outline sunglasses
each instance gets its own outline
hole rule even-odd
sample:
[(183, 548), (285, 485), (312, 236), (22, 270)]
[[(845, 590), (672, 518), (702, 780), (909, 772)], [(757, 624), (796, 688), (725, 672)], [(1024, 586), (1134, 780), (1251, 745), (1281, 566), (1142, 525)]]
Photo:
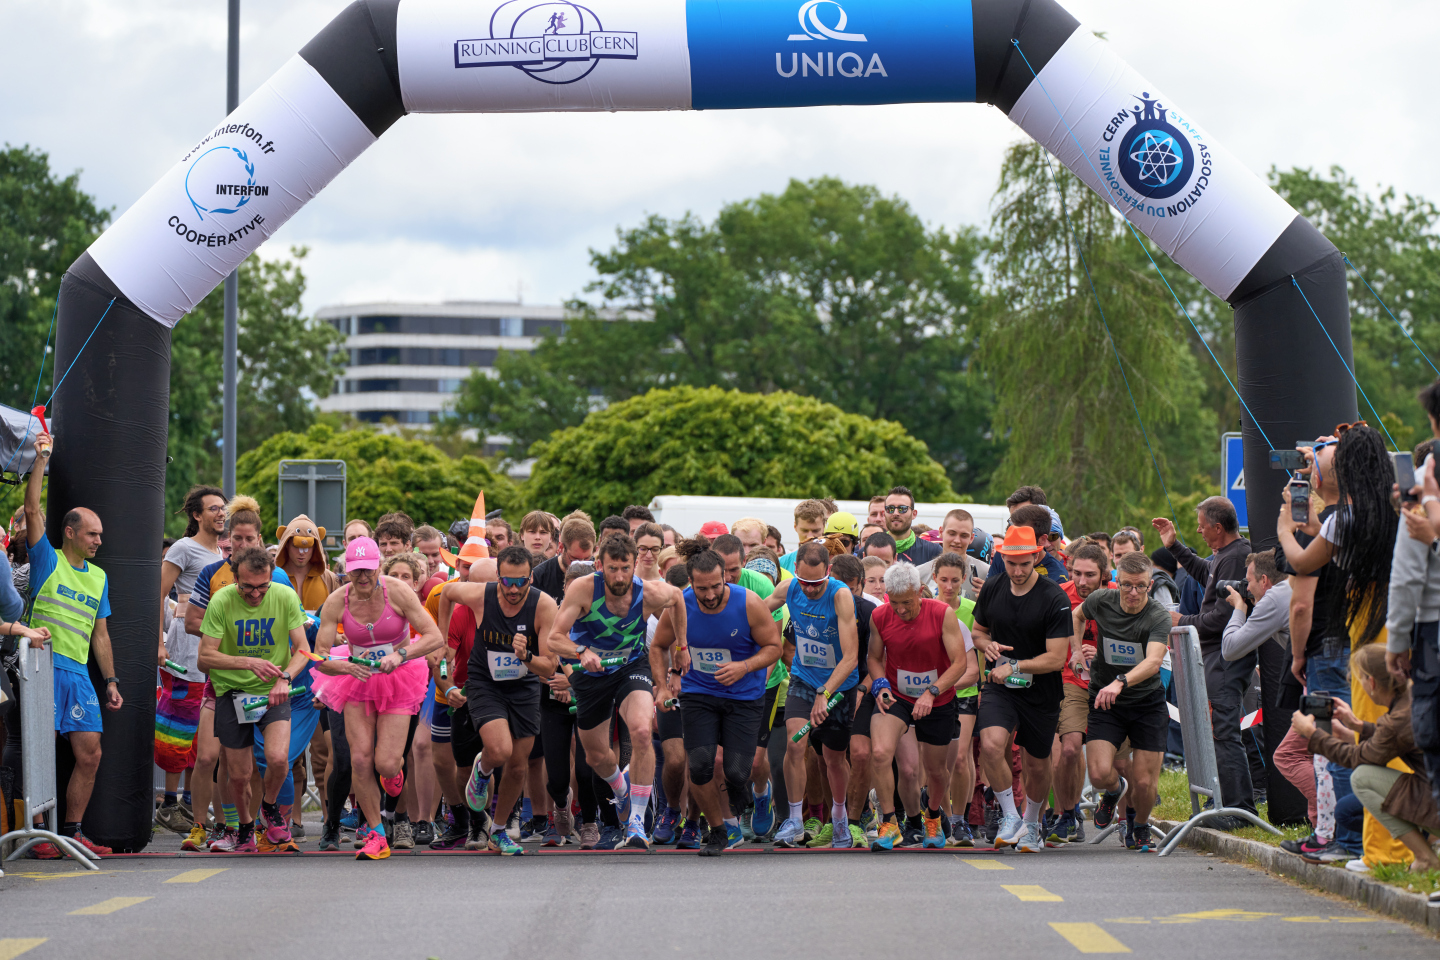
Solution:
[(913, 507), (906, 505), (887, 505), (884, 509), (887, 514), (902, 514), (910, 512)]
[(526, 576), (522, 577), (508, 577), (500, 576), (499, 581), (503, 586), (511, 588), (518, 588), (527, 585), (530, 581), (530, 577)]
[(247, 585), (242, 582), (237, 582), (237, 587), (240, 592), (250, 595), (264, 594), (272, 584), (268, 582), (255, 586)]
[(1368, 427), (1368, 423), (1364, 419), (1349, 423), (1343, 423), (1337, 424), (1333, 432), (1337, 438), (1341, 436), (1350, 429), (1358, 427)]
[(801, 583), (814, 585), (827, 583), (829, 579), (828, 575), (815, 579), (808, 579), (795, 575), (794, 578)]

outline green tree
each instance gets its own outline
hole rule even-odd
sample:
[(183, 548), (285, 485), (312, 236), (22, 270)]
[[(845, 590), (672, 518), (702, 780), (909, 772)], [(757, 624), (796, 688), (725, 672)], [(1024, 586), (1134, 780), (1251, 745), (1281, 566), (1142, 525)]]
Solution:
[[(346, 364), (345, 356), (334, 348), (344, 337), (330, 325), (305, 316), (300, 307), (306, 281), (300, 265), (307, 250), (292, 247), (292, 259), (273, 261), (251, 256), (239, 267), (238, 330), (237, 449), (243, 454), (278, 432), (306, 430), (317, 416), (310, 398), (328, 396)], [(184, 517), (175, 515), (189, 486), (197, 482), (219, 484), (222, 459), (219, 446), (223, 424), (223, 285), (213, 291), (176, 326), (172, 335), (171, 402), (168, 448), (172, 460), (167, 470), (168, 533), (175, 536), (184, 526)]]
[(518, 500), (515, 485), (478, 457), (452, 459), (427, 442), (390, 435), (366, 428), (338, 432), (326, 425), (317, 423), (304, 432), (279, 432), (240, 457), (237, 463), (237, 491), (254, 496), (261, 506), (263, 521), (269, 530), (292, 518), (278, 518), (278, 466), (281, 459), (340, 459), (347, 463), (347, 518), (363, 517), (372, 523), (385, 512), (403, 511), (420, 523), (430, 523), (445, 531), (452, 521), (470, 517), (479, 491), (484, 490), (488, 509), (514, 509)]
[[(638, 227), (620, 231), (616, 247), (591, 254), (603, 305), (648, 318), (634, 323), (600, 320), (596, 306), (577, 302), (564, 339), (543, 340), (535, 352), (534, 383), (544, 382), (539, 367), (573, 389), (551, 391), (566, 418), (581, 412), (580, 398), (593, 393), (612, 403), (658, 387), (714, 385), (758, 394), (784, 390), (806, 395), (866, 417), (897, 420), (926, 444), (960, 490), (981, 490), (998, 454), (989, 430), (990, 393), (972, 369), (980, 242), (974, 230), (929, 230), (901, 199), (882, 196), (876, 188), (822, 178), (725, 207), (712, 225), (689, 216), (674, 221), (653, 215)], [(496, 431), (526, 437), (534, 421), (524, 416), (498, 416)]]
[(919, 500), (955, 500), (945, 469), (929, 457), (925, 447), (898, 423), (851, 414), (817, 400), (782, 391), (760, 394), (683, 386), (629, 398), (589, 415), (580, 426), (563, 430), (535, 445), (536, 465), (523, 493), (527, 505), (562, 512), (578, 507), (597, 517), (620, 512), (628, 503), (647, 503), (657, 494), (867, 499), (875, 491), (901, 482), (911, 488)]
[[(101, 232), (111, 215), (79, 188), (79, 171), (61, 179), (51, 173), (48, 155), (27, 146), (0, 149), (0, 403), (28, 411), (42, 367), (51, 354), (44, 348), (63, 273)], [(57, 375), (47, 362), (39, 387), (39, 403), (48, 399)]]
[[(1428, 424), (1414, 394), (1437, 377), (1428, 359), (1440, 364), (1440, 236), (1435, 232), (1440, 213), (1435, 204), (1417, 195), (1398, 196), (1393, 188), (1385, 188), (1375, 197), (1361, 191), (1353, 178), (1336, 165), (1325, 178), (1308, 169), (1296, 168), (1284, 173), (1272, 169), (1269, 177), (1274, 188), (1324, 233), (1357, 267), (1404, 326), (1404, 333), (1352, 270), (1348, 274), (1355, 375), (1398, 442), (1407, 449), (1414, 440), (1428, 435)], [(1374, 419), (1363, 400), (1357, 397), (1362, 417)], [(1422, 356), (1406, 337), (1408, 332), (1427, 356)]]
[(495, 377), (476, 371), (462, 383), (452, 410), (437, 427), (437, 433), (446, 436), (458, 429), (477, 428), (482, 443), (488, 435), (504, 435), (510, 439), (509, 456), (514, 459), (524, 458), (533, 444), (557, 430), (578, 425), (590, 411), (589, 393), (573, 380), (558, 374), (531, 351), (500, 351), (494, 363)]
[[(994, 299), (980, 357), (997, 396), (995, 422), (1006, 428), (1007, 451), (990, 487), (991, 497), (1001, 498), (1021, 483), (1040, 484), (1069, 526), (1079, 529), (1107, 527), (1165, 502), (1129, 395), (1132, 390), (1160, 468), (1176, 496), (1189, 492), (1216, 457), (1217, 433), (1213, 413), (1198, 404), (1205, 385), (1180, 330), (1177, 311), (1116, 212), (1031, 142), (1011, 146), (1003, 163), (992, 227)], [(1082, 251), (1114, 338), (1107, 337), (1081, 259)], [(1117, 348), (1129, 380), (1128, 390), (1115, 357)]]

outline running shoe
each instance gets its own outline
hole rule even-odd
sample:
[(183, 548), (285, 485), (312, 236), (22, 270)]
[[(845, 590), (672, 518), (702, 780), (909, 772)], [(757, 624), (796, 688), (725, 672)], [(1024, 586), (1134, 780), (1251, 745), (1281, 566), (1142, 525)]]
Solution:
[(232, 852), (239, 854), (254, 853), (258, 853), (259, 851), (256, 835), (256, 831), (252, 831), (248, 837), (242, 841), (238, 840)]
[(292, 820), (290, 823), (290, 831), (292, 839), (296, 841), (302, 841), (306, 839), (306, 833), (305, 828), (302, 822)]
[(195, 823), (195, 819), (191, 802), (182, 797), (178, 799), (178, 805), (183, 816), (193, 824)]
[(1325, 864), (1343, 862), (1353, 859), (1355, 854), (1347, 848), (1333, 839), (1326, 842), (1320, 842), (1317, 838), (1313, 837), (1301, 843), (1300, 856), (1308, 862)]
[(1014, 846), (1025, 833), (1025, 822), (1019, 815), (1004, 815), (1000, 821), (994, 841), (995, 848)]
[(676, 843), (677, 849), (698, 849), (701, 845), (699, 830), (696, 824), (687, 819), (684, 823)]
[(1369, 867), (1362, 858), (1358, 858), (1347, 861), (1344, 866), (1347, 871), (1362, 874), (1368, 874), (1371, 872)]
[(602, 827), (600, 840), (595, 849), (600, 850), (613, 850), (620, 846), (624, 843), (626, 834), (624, 828), (606, 825)]
[(416, 845), (413, 824), (408, 820), (397, 820), (393, 826), (393, 843), (391, 844), (394, 849), (413, 849)]
[(113, 852), (111, 848), (93, 842), (81, 832), (77, 831), (73, 836), (69, 838), (72, 842), (83, 846), (91, 852), (101, 857), (112, 855)]
[(322, 829), (322, 833), (317, 850), (324, 852), (339, 851), (339, 846), (340, 836), (338, 828), (327, 825)]
[(389, 858), (391, 851), (382, 831), (372, 829), (367, 836), (366, 842), (356, 854), (356, 860), (379, 860)]
[(742, 834), (745, 840), (752, 842), (755, 838), (752, 821), (753, 817), (753, 806), (747, 806), (742, 812), (739, 818)]
[(489, 776), (482, 776), (480, 771), (481, 757), (477, 756), (472, 766), (471, 774), (467, 780), (464, 792), (467, 806), (474, 812), (483, 812), (489, 805), (491, 780)]
[(556, 809), (555, 822), (557, 832), (564, 842), (574, 843), (577, 841), (572, 813), (568, 808)]
[(800, 821), (794, 818), (786, 818), (782, 823), (774, 839), (774, 845), (783, 848), (794, 848), (803, 845), (805, 831)]
[(1296, 855), (1300, 855), (1300, 848), (1302, 844), (1315, 844), (1317, 845), (1321, 843), (1316, 834), (1313, 833), (1304, 839), (1289, 839), (1283, 840), (1278, 844), (1281, 849)]
[(726, 849), (733, 849), (742, 845), (745, 841), (744, 835), (738, 824), (724, 824), (724, 828), (727, 840), (727, 844)]
[(923, 821), (923, 829), (924, 835), (922, 843), (923, 848), (943, 848), (946, 844), (946, 839), (942, 834), (940, 817), (933, 818), (925, 817)]
[(1069, 842), (1076, 843), (1084, 843), (1086, 838), (1085, 835), (1084, 820), (1080, 815), (1075, 815), (1075, 826), (1074, 833)]
[[(636, 816), (627, 822), (624, 835), (624, 847), (628, 849), (649, 850), (650, 846), (650, 841), (645, 831), (643, 822)], [(738, 824), (736, 830), (738, 835)]]
[(398, 797), (403, 790), (404, 780), (404, 772), (403, 769), (393, 777), (388, 778), (380, 777), (380, 783), (386, 794), (392, 797)]
[(628, 765), (621, 771), (624, 786), (622, 792), (614, 795), (612, 787), (612, 802), (619, 811), (624, 811), (629, 801), (630, 789), (631, 785)]
[(903, 847), (911, 847), (920, 846), (924, 839), (924, 830), (923, 825), (918, 825), (910, 823), (907, 818), (906, 822), (902, 824), (901, 828), (902, 840), (899, 845)]
[(753, 784), (747, 788), (754, 803), (751, 819), (752, 830), (756, 837), (763, 837), (769, 834), (775, 825), (775, 810), (773, 802), (773, 786), (768, 787), (764, 794), (756, 795), (753, 791)]
[(178, 804), (172, 804), (162, 805), (155, 814), (155, 823), (177, 834), (185, 835), (190, 832), (193, 822), (184, 816)]
[(557, 828), (556, 815), (554, 811), (547, 817), (545, 830), (543, 836), (543, 845), (546, 847), (559, 847), (563, 845), (564, 840)]
[(1120, 777), (1119, 791), (1103, 793), (1093, 813), (1093, 822), (1097, 828), (1103, 829), (1109, 826), (1114, 819), (1118, 804), (1128, 791), (1128, 783), (1124, 777)]
[(579, 830), (579, 836), (580, 840), (579, 845), (581, 850), (594, 850), (598, 844), (600, 839), (600, 833), (598, 825), (593, 822), (581, 823)]
[(200, 852), (207, 849), (207, 835), (204, 827), (197, 824), (191, 828), (188, 835), (181, 845), (182, 851)]
[(846, 849), (851, 848), (854, 844), (854, 837), (849, 824), (845, 822), (842, 830), (834, 830), (831, 847), (835, 849)]
[(1129, 846), (1131, 829), (1133, 829), (1133, 822), (1127, 820), (1119, 823), (1116, 833), (1116, 838), (1120, 845), (1127, 847)]
[(25, 859), (50, 860), (57, 860), (61, 858), (61, 853), (59, 849), (54, 843), (44, 842), (35, 845), (28, 850), (25, 855)]
[(1002, 813), (998, 803), (993, 804), (987, 803), (985, 809), (985, 821), (983, 832), (985, 840), (993, 845), (998, 837), (1002, 821)]
[(675, 841), (679, 816), (679, 811), (672, 808), (666, 807), (661, 814), (655, 825), (653, 839), (654, 843), (661, 845), (667, 845)]
[(551, 815), (535, 815), (522, 826), (521, 837), (521, 842), (532, 842), (539, 843), (543, 840), (547, 832), (551, 827)]
[(362, 823), (357, 828), (354, 835), (353, 848), (358, 850), (364, 847), (370, 833), (375, 832), (366, 824)]
[(946, 846), (972, 848), (975, 844), (974, 834), (968, 822), (962, 816), (951, 819), (951, 836)]
[(1025, 853), (1042, 852), (1045, 848), (1045, 843), (1039, 822), (1024, 821), (1024, 831), (1016, 837), (1014, 845), (1017, 852)]
[(878, 821), (875, 813), (871, 808), (867, 807), (862, 814), (859, 825), (862, 832), (869, 836), (873, 836), (878, 829)]
[(851, 846), (854, 848), (863, 849), (868, 846), (869, 841), (865, 832), (856, 823), (849, 823), (849, 832), (851, 839)]
[(707, 857), (720, 857), (728, 847), (728, 831), (719, 827), (708, 829), (706, 834), (704, 846), (699, 850), (699, 855)]
[(902, 839), (902, 834), (899, 825), (894, 821), (886, 820), (881, 825), (876, 838), (870, 845), (871, 851), (887, 851), (893, 849)]
[(209, 851), (213, 853), (230, 853), (234, 852), (238, 843), (238, 831), (227, 827), (209, 842)]
[(1138, 852), (1148, 852), (1154, 848), (1149, 823), (1135, 824), (1131, 831), (1127, 847)]
[(464, 844), (465, 849), (471, 851), (486, 849), (488, 842), (488, 837), (486, 831), (486, 818), (477, 812), (470, 817), (466, 840)]
[(422, 820), (413, 824), (414, 830), (414, 842), (418, 845), (425, 846), (429, 846), (438, 834), (435, 827), (435, 824), (427, 820)]
[(507, 829), (498, 829), (491, 835), (489, 843), (489, 850), (498, 853), (502, 856), (514, 856), (524, 854), (524, 849), (511, 838)]
[(433, 839), (429, 845), (432, 850), (447, 850), (464, 849), (469, 834), (468, 827), (464, 828), (460, 827), (456, 824), (450, 823), (442, 833)]
[(833, 824), (828, 822), (819, 827), (818, 831), (812, 833), (808, 828), (808, 821), (807, 824), (807, 833), (811, 833), (811, 838), (805, 845), (810, 848), (816, 848), (830, 846), (834, 838), (833, 831)]
[(822, 825), (817, 817), (810, 817), (805, 820), (803, 825), (805, 837), (807, 841), (816, 837), (822, 831)]
[(341, 817), (339, 821), (339, 825), (343, 830), (350, 831), (354, 831), (359, 825), (361, 816), (358, 807), (352, 808)]
[[(278, 815), (272, 818), (262, 810), (261, 816), (264, 826), (264, 839), (271, 845), (277, 848), (292, 842), (292, 837), (283, 817)], [(261, 825), (257, 824), (257, 828)]]
[(1076, 832), (1077, 825), (1071, 812), (1066, 811), (1056, 821), (1047, 834), (1047, 839), (1052, 842), (1059, 843), (1068, 843), (1072, 841)]

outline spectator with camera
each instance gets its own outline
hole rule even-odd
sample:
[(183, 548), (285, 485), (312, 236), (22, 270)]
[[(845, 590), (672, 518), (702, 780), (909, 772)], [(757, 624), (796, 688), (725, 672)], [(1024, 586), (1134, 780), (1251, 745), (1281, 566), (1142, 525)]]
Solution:
[[(1351, 785), (1366, 810), (1415, 855), (1411, 871), (1440, 870), (1440, 859), (1420, 831), (1440, 835), (1440, 814), (1433, 799), (1430, 782), (1422, 771), (1425, 764), (1412, 732), (1410, 682), (1396, 680), (1386, 669), (1385, 652), (1377, 643), (1354, 651), (1349, 664), (1365, 693), (1387, 712), (1374, 723), (1357, 720), (1346, 701), (1331, 697), (1327, 709), (1307, 703), (1312, 711), (1298, 710), (1292, 715), (1292, 729), (1306, 739), (1310, 751), (1351, 769)], [(1357, 737), (1358, 742), (1334, 736), (1329, 729), (1332, 719)], [(1387, 765), (1398, 758), (1415, 772), (1403, 773)]]
[(1285, 651), (1289, 651), (1289, 605), (1291, 589), (1287, 576), (1277, 570), (1275, 552), (1271, 550), (1251, 553), (1246, 559), (1246, 575), (1243, 581), (1226, 581), (1216, 585), (1233, 611), (1222, 633), (1222, 654), (1225, 660), (1234, 661), (1261, 649), (1267, 640), (1274, 640)]
[[(1213, 553), (1210, 558), (1202, 558), (1179, 540), (1174, 524), (1167, 517), (1151, 520), (1167, 550), (1190, 576), (1206, 585), (1199, 613), (1191, 616), (1171, 611), (1172, 624), (1197, 628), (1205, 669), (1207, 694), (1210, 702), (1217, 767), (1222, 797), (1216, 800), (1217, 805), (1239, 807), (1256, 814), (1250, 770), (1241, 734), (1243, 696), (1254, 672), (1256, 660), (1252, 655), (1228, 662), (1222, 654), (1224, 628), (1231, 618), (1229, 607), (1216, 588), (1221, 581), (1237, 581), (1245, 577), (1246, 560), (1251, 552), (1250, 542), (1239, 535), (1238, 518), (1233, 504), (1224, 497), (1210, 497), (1197, 505), (1197, 531)], [(1236, 829), (1245, 822), (1236, 817), (1215, 818), (1214, 825), (1223, 829)]]

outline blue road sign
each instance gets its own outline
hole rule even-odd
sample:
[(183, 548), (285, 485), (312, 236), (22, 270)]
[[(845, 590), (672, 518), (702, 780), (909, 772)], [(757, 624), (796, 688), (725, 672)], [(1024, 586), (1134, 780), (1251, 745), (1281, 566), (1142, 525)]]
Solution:
[(1231, 500), (1235, 507), (1240, 528), (1248, 528), (1248, 514), (1246, 502), (1243, 439), (1241, 433), (1227, 432), (1222, 435), (1222, 476), (1224, 480), (1224, 496)]

